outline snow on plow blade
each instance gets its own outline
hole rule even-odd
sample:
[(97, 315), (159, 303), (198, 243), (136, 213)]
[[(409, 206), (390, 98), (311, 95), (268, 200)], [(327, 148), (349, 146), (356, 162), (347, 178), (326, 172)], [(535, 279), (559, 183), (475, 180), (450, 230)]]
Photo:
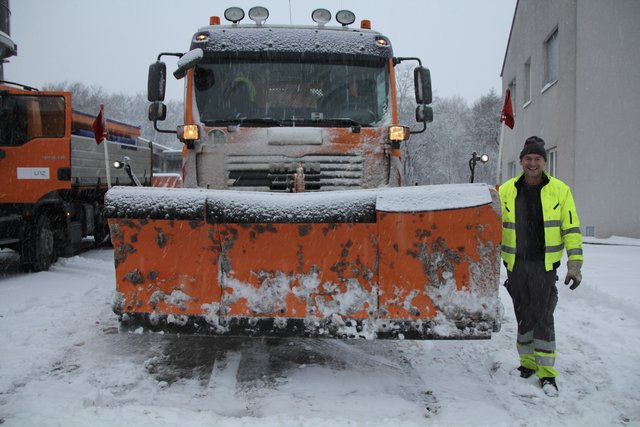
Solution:
[(502, 308), (499, 298), (499, 245), (501, 234), (497, 193), (483, 183), (307, 193), (266, 193), (217, 190), (113, 187), (107, 194), (105, 203), (115, 252), (117, 298), (113, 308), (125, 325), (143, 324), (153, 329), (187, 330), (195, 333), (249, 335), (285, 335), (416, 339), (439, 338), (487, 338), (500, 327)]

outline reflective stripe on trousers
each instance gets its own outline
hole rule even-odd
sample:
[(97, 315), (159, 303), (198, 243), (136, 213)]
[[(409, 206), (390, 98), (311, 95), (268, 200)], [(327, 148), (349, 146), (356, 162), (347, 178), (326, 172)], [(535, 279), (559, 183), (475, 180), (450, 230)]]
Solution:
[(557, 377), (557, 372), (554, 368), (556, 353), (554, 322), (553, 315), (557, 301), (556, 274), (555, 270), (547, 272), (543, 261), (533, 261), (517, 260), (512, 271), (508, 273), (508, 282), (507, 289), (512, 299), (518, 327), (517, 347), (521, 365), (534, 370), (539, 377)]

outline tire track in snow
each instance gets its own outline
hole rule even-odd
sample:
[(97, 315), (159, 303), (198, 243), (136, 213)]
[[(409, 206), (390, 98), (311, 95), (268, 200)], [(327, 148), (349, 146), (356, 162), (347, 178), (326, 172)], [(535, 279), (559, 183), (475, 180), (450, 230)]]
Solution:
[(238, 417), (249, 415), (247, 403), (240, 393), (237, 392), (238, 384), (237, 378), (242, 356), (241, 352), (237, 351), (231, 351), (226, 353), (220, 358), (215, 360), (207, 387), (207, 399), (204, 401), (211, 404), (211, 409), (220, 415)]

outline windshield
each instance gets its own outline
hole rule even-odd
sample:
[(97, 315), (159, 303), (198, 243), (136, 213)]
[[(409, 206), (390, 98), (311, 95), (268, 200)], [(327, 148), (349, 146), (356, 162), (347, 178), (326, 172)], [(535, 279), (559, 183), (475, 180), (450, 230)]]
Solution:
[(312, 62), (241, 60), (227, 58), (218, 62), (200, 63), (194, 71), (194, 87), (201, 121), (208, 126), (241, 123), (247, 126), (369, 126), (381, 120), (387, 110), (389, 94), (389, 79), (386, 61), (365, 64), (356, 64), (346, 61), (332, 62), (323, 61)]
[(44, 137), (55, 138), (63, 137), (65, 132), (65, 101), (63, 97), (59, 96), (21, 95), (0, 96), (0, 146), (19, 146), (34, 138)]

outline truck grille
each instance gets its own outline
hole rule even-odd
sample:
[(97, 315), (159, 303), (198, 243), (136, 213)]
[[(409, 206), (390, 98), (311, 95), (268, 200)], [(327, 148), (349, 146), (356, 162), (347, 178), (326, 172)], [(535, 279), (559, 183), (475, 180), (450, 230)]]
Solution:
[(280, 155), (226, 155), (227, 184), (229, 188), (263, 191), (286, 191), (291, 189), (293, 184), (293, 177), (299, 164), (303, 164), (305, 176), (305, 191), (312, 191), (346, 189), (360, 188), (362, 183), (362, 156), (355, 154), (335, 154), (327, 155), (322, 154), (318, 155), (307, 155), (299, 157), (291, 157)]

